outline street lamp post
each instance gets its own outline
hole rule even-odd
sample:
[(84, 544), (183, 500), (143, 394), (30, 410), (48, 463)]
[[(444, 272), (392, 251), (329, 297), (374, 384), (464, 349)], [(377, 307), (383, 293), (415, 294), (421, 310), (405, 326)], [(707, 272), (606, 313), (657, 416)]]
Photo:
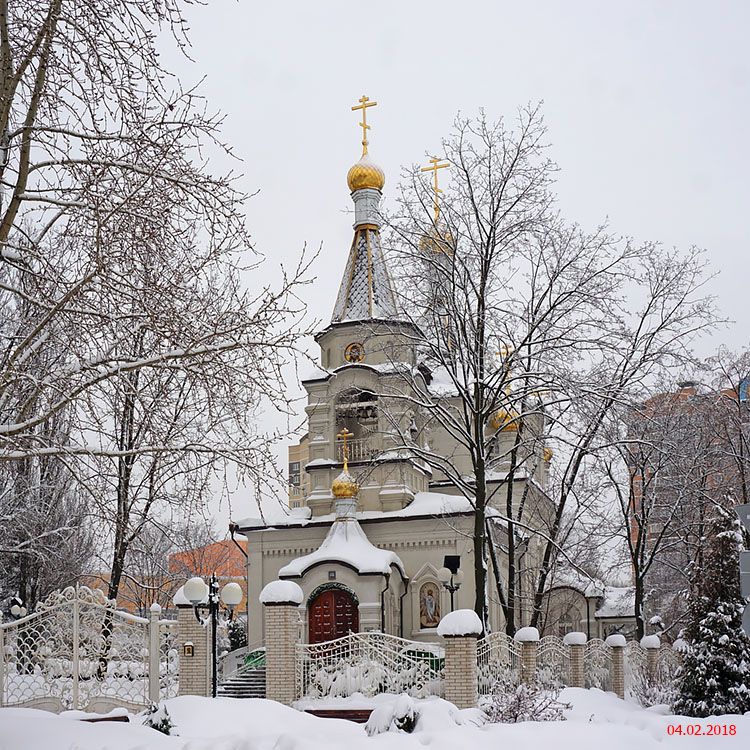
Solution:
[(442, 567), (439, 572), (439, 578), (444, 588), (450, 592), (450, 601), (451, 611), (454, 611), (454, 597), (455, 593), (462, 585), (464, 578), (463, 571), (459, 568), (452, 570), (447, 567)]
[[(212, 697), (216, 697), (217, 693), (217, 628), (221, 602), (229, 611), (229, 621), (233, 616), (235, 607), (239, 604), (242, 598), (242, 588), (235, 582), (228, 583), (219, 591), (218, 577), (213, 573), (208, 584), (201, 578), (197, 576), (190, 579), (185, 583), (183, 589), (185, 596), (192, 605), (197, 619), (204, 627), (210, 619), (211, 627), (212, 671)], [(199, 609), (208, 609), (208, 619), (201, 618)]]

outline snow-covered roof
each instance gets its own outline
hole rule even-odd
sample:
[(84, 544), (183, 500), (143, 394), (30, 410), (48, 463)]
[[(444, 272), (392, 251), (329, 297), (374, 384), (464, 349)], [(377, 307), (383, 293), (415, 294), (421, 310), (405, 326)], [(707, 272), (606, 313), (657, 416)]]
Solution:
[[(463, 514), (472, 512), (472, 507), (470, 503), (465, 497), (432, 492), (418, 492), (410, 504), (401, 509), (392, 511), (360, 511), (355, 514), (356, 519), (360, 521), (393, 519), (426, 516), (439, 516)], [(312, 518), (303, 517), (295, 515), (286, 515), (265, 520), (255, 517), (251, 517), (240, 520), (237, 525), (241, 528), (260, 528), (304, 526), (313, 523), (332, 523), (337, 516), (332, 513)], [(488, 517), (500, 517), (500, 512), (492, 508), (488, 508)]]
[(549, 587), (550, 589), (562, 587), (568, 587), (580, 592), (587, 598), (604, 596), (606, 585), (594, 577), (589, 576), (576, 568), (567, 565), (563, 565), (556, 568)]
[(394, 565), (404, 574), (404, 566), (400, 559), (394, 552), (378, 548), (371, 543), (356, 519), (338, 519), (332, 526), (318, 549), (307, 555), (297, 558), (282, 568), (278, 575), (283, 578), (303, 576), (306, 571), (315, 565), (326, 562), (337, 562), (352, 566), (359, 574), (375, 573), (388, 574)]
[(317, 380), (324, 380), (330, 377), (331, 373), (330, 370), (318, 367), (314, 367), (303, 376), (302, 383)]
[(633, 587), (622, 587), (606, 586), (604, 592), (602, 605), (595, 611), (595, 618), (633, 617), (635, 612), (635, 591)]
[(437, 396), (454, 396), (458, 395), (458, 391), (454, 382), (448, 370), (444, 367), (437, 367), (431, 371), (431, 380), (428, 389), (431, 394)]

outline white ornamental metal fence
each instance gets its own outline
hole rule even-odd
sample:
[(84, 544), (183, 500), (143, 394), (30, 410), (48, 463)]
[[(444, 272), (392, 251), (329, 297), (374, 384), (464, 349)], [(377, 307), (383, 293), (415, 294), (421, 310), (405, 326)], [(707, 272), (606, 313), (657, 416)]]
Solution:
[(539, 640), (538, 645), (536, 678), (539, 684), (556, 687), (564, 687), (569, 683), (570, 664), (570, 651), (568, 646), (564, 644), (561, 638), (554, 636), (545, 636)]
[(659, 648), (656, 663), (656, 677), (657, 681), (665, 683), (671, 682), (677, 677), (677, 673), (682, 665), (683, 659), (681, 653), (671, 646), (663, 643)]
[(643, 685), (648, 681), (648, 663), (646, 650), (642, 647), (638, 641), (628, 641), (625, 647), (625, 689), (626, 695), (632, 699), (642, 684)]
[(102, 711), (118, 706), (139, 709), (162, 698), (176, 694), (177, 675), (176, 622), (159, 619), (159, 610), (154, 608), (149, 618), (138, 617), (118, 610), (101, 592), (77, 585), (52, 594), (36, 608), (35, 612), (16, 621), (0, 624), (0, 706), (31, 706), (56, 711), (71, 709)]
[(477, 675), (479, 695), (487, 695), (493, 692), (497, 686), (504, 688), (517, 685), (520, 681), (520, 665), (521, 661), (520, 644), (508, 635), (498, 632), (492, 632), (477, 642)]
[(606, 691), (612, 690), (612, 679), (611, 668), (612, 648), (600, 639), (591, 639), (584, 646), (584, 687), (589, 688), (596, 688)]
[(443, 684), (444, 650), (437, 645), (411, 641), (378, 632), (351, 633), (339, 639), (319, 644), (296, 644), (296, 698), (348, 697), (356, 692), (368, 697), (382, 693), (407, 693), (415, 698), (442, 694)]

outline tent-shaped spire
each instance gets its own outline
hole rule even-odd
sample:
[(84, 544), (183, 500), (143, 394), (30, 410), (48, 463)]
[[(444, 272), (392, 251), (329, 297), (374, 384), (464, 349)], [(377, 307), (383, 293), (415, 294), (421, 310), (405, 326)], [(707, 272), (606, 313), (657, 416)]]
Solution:
[(393, 286), (387, 270), (385, 260), (380, 243), (379, 233), (375, 224), (356, 226), (353, 241), (331, 320), (332, 323), (348, 320), (385, 319), (393, 319), (397, 317), (397, 307)]

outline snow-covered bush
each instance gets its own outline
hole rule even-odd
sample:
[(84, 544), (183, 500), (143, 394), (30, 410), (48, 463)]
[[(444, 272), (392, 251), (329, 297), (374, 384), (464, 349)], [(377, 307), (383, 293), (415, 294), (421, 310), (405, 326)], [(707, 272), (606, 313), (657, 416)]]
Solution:
[(647, 670), (632, 671), (629, 688), (630, 696), (645, 708), (658, 705), (672, 706), (677, 697), (677, 688), (673, 673), (669, 673), (661, 669), (655, 678), (651, 678)]
[(410, 733), (414, 730), (418, 716), (413, 699), (404, 693), (394, 702), (385, 703), (377, 706), (372, 712), (364, 728), (369, 736), (391, 731)]
[(460, 710), (453, 704), (440, 698), (414, 699), (407, 694), (402, 694), (395, 700), (377, 705), (371, 714), (365, 727), (367, 734), (371, 736), (386, 732), (409, 733), (423, 731), (437, 732), (460, 725), (469, 725), (480, 726), (486, 722), (486, 718), (480, 709), (466, 709)]
[(526, 721), (560, 721), (565, 719), (564, 711), (571, 707), (559, 700), (560, 688), (555, 686), (540, 683), (511, 685), (505, 684), (498, 681), (493, 688), (492, 693), (482, 699), (480, 705), (489, 723), (514, 723)]
[(515, 669), (506, 662), (499, 660), (493, 660), (489, 662), (478, 666), (478, 684), (480, 694), (488, 694), (492, 693), (497, 683), (505, 685), (507, 689), (513, 689), (520, 680), (518, 669)]
[(166, 735), (176, 735), (177, 733), (173, 731), (175, 726), (167, 710), (166, 705), (162, 704), (151, 704), (146, 714), (143, 725), (149, 727)]

